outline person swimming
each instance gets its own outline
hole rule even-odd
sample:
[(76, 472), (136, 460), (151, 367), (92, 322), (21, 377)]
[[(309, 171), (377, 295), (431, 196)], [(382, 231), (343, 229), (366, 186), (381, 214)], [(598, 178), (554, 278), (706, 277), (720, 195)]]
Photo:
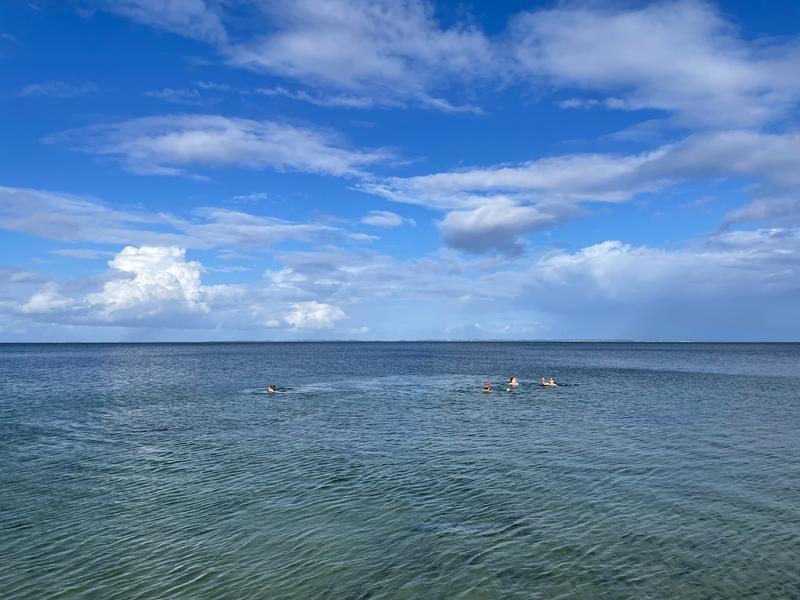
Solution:
[(491, 385), (489, 382), (485, 382), (483, 385), (483, 391), (484, 393), (488, 393), (491, 392)]
[(547, 379), (546, 381), (544, 377), (542, 377), (539, 385), (545, 387), (558, 387), (558, 386), (553, 377), (550, 377), (548, 381)]
[(512, 375), (511, 377), (510, 375), (508, 382), (508, 386), (512, 388), (514, 387), (518, 387), (519, 385), (518, 381), (516, 377)]
[(276, 385), (274, 384), (269, 384), (267, 388), (267, 393), (271, 395), (276, 393), (277, 391)]

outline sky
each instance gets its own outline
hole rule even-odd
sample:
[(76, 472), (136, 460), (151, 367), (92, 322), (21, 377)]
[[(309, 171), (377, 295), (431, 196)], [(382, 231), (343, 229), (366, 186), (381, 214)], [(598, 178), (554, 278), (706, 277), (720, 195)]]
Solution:
[(11, 0), (0, 8), (0, 342), (283, 340), (576, 340), (799, 341), (800, 326), (800, 5), (794, 0), (768, 2), (429, 2), (421, 0)]

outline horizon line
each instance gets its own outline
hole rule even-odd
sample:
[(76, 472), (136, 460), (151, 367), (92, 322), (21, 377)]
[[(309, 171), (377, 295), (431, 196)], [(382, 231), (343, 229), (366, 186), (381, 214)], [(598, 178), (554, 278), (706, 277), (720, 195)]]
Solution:
[(519, 339), (515, 340), (503, 339), (376, 339), (372, 340), (350, 339), (326, 339), (322, 340), (312, 339), (288, 340), (200, 340), (166, 341), (162, 340), (88, 341), (0, 341), (0, 345), (70, 345), (83, 344), (87, 345), (136, 344), (280, 344), (307, 343), (577, 343), (591, 344), (595, 343), (660, 344), (798, 344), (800, 340), (721, 340), (717, 339), (701, 340), (603, 339)]

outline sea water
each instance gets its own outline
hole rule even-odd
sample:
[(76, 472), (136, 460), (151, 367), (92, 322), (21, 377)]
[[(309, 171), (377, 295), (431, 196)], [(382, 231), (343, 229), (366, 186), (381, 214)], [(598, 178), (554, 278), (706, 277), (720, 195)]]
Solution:
[[(0, 598), (170, 598), (427, 598), (800, 598), (800, 344), (467, 343), (278, 343), (256, 344), (0, 345)], [(541, 377), (555, 377), (562, 387), (540, 388)], [(509, 392), (504, 382), (513, 374), (522, 385)], [(283, 390), (274, 396), (262, 393), (270, 382)], [(485, 380), (494, 383), (490, 394), (480, 392)]]

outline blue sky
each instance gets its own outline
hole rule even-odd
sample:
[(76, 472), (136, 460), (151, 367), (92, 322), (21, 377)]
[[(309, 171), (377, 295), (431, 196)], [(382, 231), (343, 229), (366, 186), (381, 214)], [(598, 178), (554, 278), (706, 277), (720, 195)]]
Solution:
[(0, 5), (0, 124), (0, 341), (408, 339), (559, 339), (798, 340), (800, 336), (800, 6), (795, 2), (506, 2), (171, 0), (34, 0)]

